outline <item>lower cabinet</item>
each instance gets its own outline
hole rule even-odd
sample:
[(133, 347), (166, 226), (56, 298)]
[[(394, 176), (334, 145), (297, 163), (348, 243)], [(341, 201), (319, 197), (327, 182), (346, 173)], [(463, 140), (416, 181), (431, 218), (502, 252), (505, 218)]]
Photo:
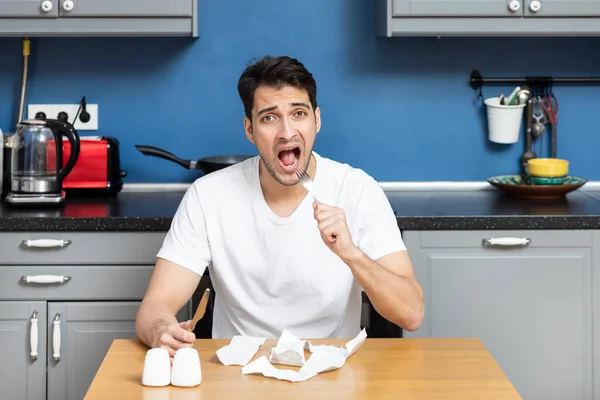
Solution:
[(424, 290), (425, 318), (421, 327), (415, 332), (404, 332), (404, 337), (476, 337), (482, 341), (524, 399), (564, 400), (592, 399), (594, 386), (594, 363), (600, 360), (593, 357), (593, 296), (594, 282), (593, 259), (598, 265), (600, 258), (600, 233), (596, 231), (524, 231), (404, 231), (403, 236), (418, 279)]
[(47, 390), (49, 399), (83, 399), (101, 363), (113, 340), (117, 338), (136, 339), (135, 318), (140, 302), (90, 303), (59, 303), (48, 303), (47, 309), (48, 329), (48, 336), (46, 352), (48, 369), (48, 386)]
[[(0, 341), (3, 347), (0, 359), (0, 399), (21, 400), (82, 400), (114, 339), (136, 339), (135, 318), (154, 268), (155, 257), (164, 237), (163, 232), (0, 232)], [(191, 318), (191, 300), (177, 314), (179, 322)]]
[(41, 301), (30, 302), (0, 302), (0, 342), (3, 346), (3, 355), (0, 359), (0, 394), (2, 398), (18, 400), (33, 400), (46, 398), (46, 342), (47, 338), (46, 319), (46, 303)]
[[(0, 358), (0, 387), (2, 398), (18, 400), (57, 399), (83, 399), (113, 340), (118, 339), (136, 339), (135, 318), (140, 302), (66, 302), (20, 301), (18, 302), (0, 302), (0, 340), (8, 353)], [(178, 317), (182, 320), (188, 316), (190, 307), (184, 307)]]

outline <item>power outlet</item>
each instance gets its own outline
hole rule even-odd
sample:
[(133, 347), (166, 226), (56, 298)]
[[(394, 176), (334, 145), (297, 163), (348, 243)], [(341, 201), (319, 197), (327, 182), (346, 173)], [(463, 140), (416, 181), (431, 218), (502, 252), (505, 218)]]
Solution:
[(86, 104), (86, 110), (90, 116), (90, 120), (84, 123), (78, 117), (74, 124), (73, 121), (80, 106), (79, 104), (30, 104), (28, 107), (28, 119), (35, 119), (36, 114), (39, 112), (43, 112), (48, 119), (58, 119), (59, 112), (65, 112), (68, 116), (67, 121), (73, 124), (75, 129), (79, 131), (92, 130), (98, 130), (98, 104)]

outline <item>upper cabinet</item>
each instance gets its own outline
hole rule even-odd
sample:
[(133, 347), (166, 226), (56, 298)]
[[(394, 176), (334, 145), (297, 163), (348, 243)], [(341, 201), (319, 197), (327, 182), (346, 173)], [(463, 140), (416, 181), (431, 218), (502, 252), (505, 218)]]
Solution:
[(594, 36), (600, 34), (600, 0), (376, 0), (376, 15), (377, 35), (382, 36), (515, 36)]
[[(13, 18), (25, 17), (29, 18), (42, 17), (58, 17), (58, 9), (56, 5), (57, 0), (42, 1), (38, 0), (0, 0), (0, 18)], [(5, 20), (1, 19), (0, 28), (4, 25)]]
[(0, 36), (151, 36), (182, 36), (197, 37), (198, 0), (64, 0), (0, 0)]
[(60, 0), (61, 5), (60, 12), (61, 17), (191, 17), (193, 14), (193, 5), (191, 0), (162, 0), (158, 1), (134, 0), (104, 1), (106, 0)]
[(477, 0), (473, 1), (449, 0), (391, 0), (391, 13), (392, 17), (460, 17), (472, 16), (493, 17), (499, 17), (516, 16), (520, 13), (509, 10), (506, 0)]

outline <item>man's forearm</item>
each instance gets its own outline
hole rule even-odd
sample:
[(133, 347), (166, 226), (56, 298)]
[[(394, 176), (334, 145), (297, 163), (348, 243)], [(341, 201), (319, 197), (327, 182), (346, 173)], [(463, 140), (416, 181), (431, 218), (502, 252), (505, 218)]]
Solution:
[(136, 332), (140, 340), (149, 347), (156, 347), (163, 331), (170, 325), (176, 324), (178, 322), (175, 316), (165, 303), (158, 300), (148, 299), (144, 299), (137, 314), (136, 321)]
[(388, 320), (409, 331), (414, 331), (419, 327), (423, 318), (424, 309), (423, 305), (422, 294), (414, 280), (394, 273), (383, 267), (360, 251), (356, 256), (344, 261), (350, 268), (354, 276), (365, 291), (376, 311)]

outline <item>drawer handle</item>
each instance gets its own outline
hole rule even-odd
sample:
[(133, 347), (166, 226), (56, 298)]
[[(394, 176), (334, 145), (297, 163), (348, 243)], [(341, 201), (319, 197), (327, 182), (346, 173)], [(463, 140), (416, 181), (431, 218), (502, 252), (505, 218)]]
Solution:
[(68, 276), (60, 275), (43, 275), (27, 276), (23, 275), (21, 278), (22, 281), (26, 283), (63, 283), (67, 282), (71, 280), (71, 276), (67, 275)]
[(57, 313), (53, 322), (53, 357), (56, 363), (60, 361), (61, 332), (60, 327), (60, 313)]
[(491, 246), (526, 246), (532, 241), (528, 238), (501, 237), (503, 238), (493, 238), (487, 239), (485, 238), (482, 240), (484, 245)]
[(31, 356), (32, 360), (36, 360), (38, 357), (37, 346), (38, 348), (38, 320), (37, 316), (38, 312), (34, 311), (31, 319), (30, 336)]
[(66, 240), (58, 239), (38, 239), (34, 240), (23, 240), (22, 245), (26, 247), (46, 248), (65, 247), (72, 243), (71, 239)]

